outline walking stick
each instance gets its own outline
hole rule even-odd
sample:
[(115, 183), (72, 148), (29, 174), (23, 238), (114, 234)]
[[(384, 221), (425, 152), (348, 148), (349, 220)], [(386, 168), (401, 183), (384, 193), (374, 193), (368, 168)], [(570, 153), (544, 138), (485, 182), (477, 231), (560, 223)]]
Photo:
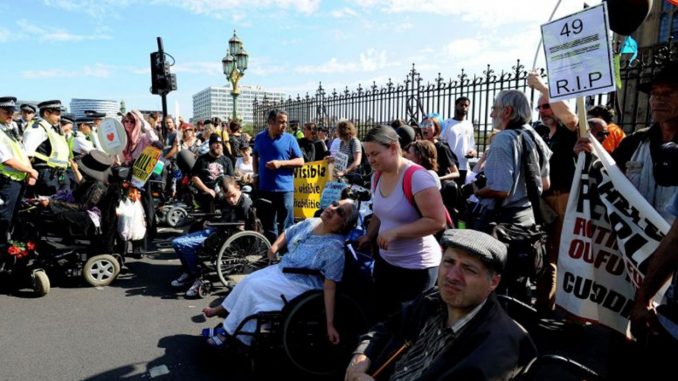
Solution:
[(375, 379), (387, 368), (393, 364), (402, 354), (402, 353), (413, 344), (409, 341), (407, 341), (391, 355), (371, 376)]

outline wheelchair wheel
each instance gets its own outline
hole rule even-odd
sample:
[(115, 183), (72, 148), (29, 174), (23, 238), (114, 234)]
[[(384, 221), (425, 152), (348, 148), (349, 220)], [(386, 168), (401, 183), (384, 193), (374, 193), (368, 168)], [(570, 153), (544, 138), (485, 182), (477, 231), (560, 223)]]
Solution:
[(40, 269), (34, 271), (32, 275), (33, 287), (34, 292), (38, 296), (44, 296), (48, 294), (50, 290), (50, 281), (45, 271)]
[(326, 375), (337, 374), (345, 369), (346, 365), (350, 360), (352, 352), (358, 344), (359, 336), (369, 329), (367, 318), (359, 305), (345, 294), (341, 293), (336, 293), (335, 310), (335, 327), (340, 335), (340, 343), (332, 346), (327, 337), (323, 290), (306, 293), (299, 297), (283, 318), (282, 344), (286, 355), (295, 367), (308, 374), (317, 375)]
[(269, 242), (262, 234), (251, 231), (240, 231), (230, 236), (222, 246), (217, 257), (216, 265), (218, 277), (224, 286), (228, 287), (227, 275), (236, 274), (249, 273), (263, 267), (267, 262), (266, 253), (271, 246)]
[(168, 226), (173, 227), (179, 227), (185, 225), (188, 219), (188, 214), (187, 210), (182, 207), (178, 206), (174, 206), (167, 212), (165, 218)]
[(96, 255), (88, 259), (83, 268), (83, 275), (86, 281), (91, 285), (96, 287), (101, 286), (107, 286), (117, 277), (120, 272), (120, 264), (116, 258), (109, 254), (102, 254), (100, 255)]

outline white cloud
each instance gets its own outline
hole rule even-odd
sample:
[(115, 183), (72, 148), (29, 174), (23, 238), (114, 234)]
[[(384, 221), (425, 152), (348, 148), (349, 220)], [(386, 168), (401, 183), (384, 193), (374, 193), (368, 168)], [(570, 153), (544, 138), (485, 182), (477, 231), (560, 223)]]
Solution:
[(12, 34), (9, 30), (4, 28), (0, 28), (0, 43), (2, 43), (10, 41)]
[(98, 78), (109, 78), (112, 74), (115, 67), (98, 63), (94, 65), (87, 65), (81, 68), (72, 70), (62, 69), (32, 70), (26, 70), (21, 73), (22, 77), (28, 79), (38, 79), (61, 78), (75, 78), (79, 77)]
[(346, 7), (347, 8), (338, 9), (334, 10), (330, 13), (332, 17), (337, 18), (354, 17), (358, 15), (353, 9)]
[(185, 9), (197, 14), (219, 14), (223, 12), (230, 14), (236, 10), (250, 10), (254, 8), (278, 8), (286, 10), (291, 9), (306, 14), (311, 14), (317, 11), (320, 4), (320, 0), (155, 0), (154, 3), (177, 7)]
[[(350, 0), (357, 5), (366, 8), (376, 8), (382, 12), (393, 13), (419, 13), (451, 16), (450, 21), (451, 27), (456, 22), (458, 17), (461, 21), (475, 23), (485, 27), (495, 27), (508, 24), (516, 24), (530, 22), (542, 22), (548, 19), (556, 3), (555, 1), (533, 0), (522, 0), (518, 1), (496, 0), (470, 1), (464, 0)], [(581, 9), (583, 3), (578, 1), (570, 1), (561, 3), (555, 18), (568, 14)], [(600, 4), (600, 0), (588, 0), (589, 5)]]
[(44, 0), (44, 3), (48, 6), (61, 9), (72, 12), (77, 12), (82, 13), (99, 20), (105, 19), (111, 16), (113, 10), (126, 7), (134, 1), (128, 0)]
[(59, 28), (47, 28), (36, 25), (25, 19), (21, 19), (16, 22), (20, 32), (30, 38), (36, 38), (42, 41), (55, 42), (53, 41), (64, 42), (76, 42), (88, 40), (97, 40), (110, 39), (110, 35), (97, 33), (86, 35), (80, 35), (74, 34)]
[(398, 63), (389, 61), (385, 50), (378, 51), (374, 49), (370, 49), (360, 54), (358, 60), (349, 60), (341, 61), (335, 57), (333, 57), (325, 63), (318, 65), (306, 65), (295, 68), (298, 73), (311, 74), (317, 73), (324, 74), (331, 74), (357, 72), (372, 72), (383, 69), (390, 66), (396, 65)]

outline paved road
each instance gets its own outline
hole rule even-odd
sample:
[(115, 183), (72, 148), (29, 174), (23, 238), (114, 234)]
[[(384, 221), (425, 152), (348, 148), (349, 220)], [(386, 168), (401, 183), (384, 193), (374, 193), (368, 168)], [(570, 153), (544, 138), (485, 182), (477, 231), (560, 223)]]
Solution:
[(33, 299), (28, 289), (8, 295), (7, 289), (0, 289), (0, 380), (162, 380), (221, 380), (242, 381), (262, 378), (250, 376), (249, 363), (241, 358), (227, 357), (214, 353), (199, 335), (202, 328), (217, 325), (218, 319), (205, 320), (200, 310), (210, 303), (219, 303), (225, 292), (223, 288), (204, 300), (188, 300), (171, 288), (168, 283), (179, 273), (179, 262), (172, 253), (163, 252), (140, 260), (131, 259), (127, 262), (131, 272), (120, 276), (110, 287), (94, 288), (83, 283), (55, 285), (47, 296)]

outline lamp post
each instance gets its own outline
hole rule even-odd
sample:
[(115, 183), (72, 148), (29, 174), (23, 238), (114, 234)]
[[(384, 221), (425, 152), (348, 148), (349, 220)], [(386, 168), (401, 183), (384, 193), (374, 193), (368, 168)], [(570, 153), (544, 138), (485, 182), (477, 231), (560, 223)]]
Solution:
[(222, 60), (223, 70), (226, 77), (232, 86), (231, 94), (233, 98), (233, 120), (237, 119), (237, 113), (236, 108), (237, 102), (237, 98), (240, 92), (238, 86), (239, 80), (243, 77), (248, 65), (248, 55), (244, 49), (242, 41), (237, 36), (234, 29), (234, 35), (229, 41), (229, 47), (226, 55)]

